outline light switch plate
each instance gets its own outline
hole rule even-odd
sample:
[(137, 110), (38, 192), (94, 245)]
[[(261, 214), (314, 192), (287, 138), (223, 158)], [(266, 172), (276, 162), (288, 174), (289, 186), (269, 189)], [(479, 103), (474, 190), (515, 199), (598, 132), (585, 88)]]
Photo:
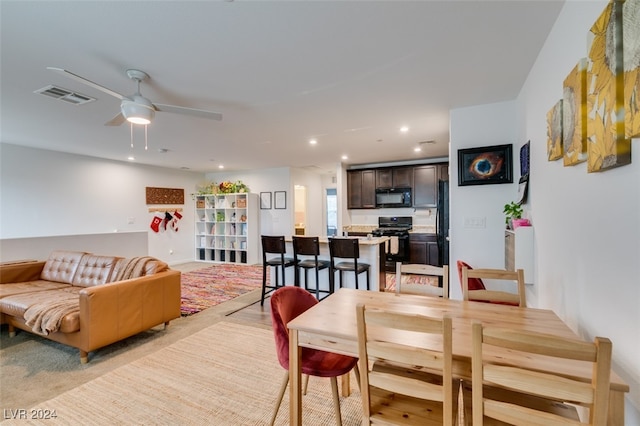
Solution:
[(465, 217), (464, 220), (464, 226), (465, 228), (476, 229), (481, 229), (486, 228), (486, 217)]

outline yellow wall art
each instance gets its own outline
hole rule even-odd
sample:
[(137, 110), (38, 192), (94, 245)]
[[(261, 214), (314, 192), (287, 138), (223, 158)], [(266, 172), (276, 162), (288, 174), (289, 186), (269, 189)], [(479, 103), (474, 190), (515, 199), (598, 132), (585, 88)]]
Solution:
[(586, 161), (587, 157), (587, 106), (586, 87), (587, 77), (586, 68), (587, 60), (583, 57), (565, 79), (563, 87), (563, 105), (562, 109), (563, 119), (563, 160), (564, 166), (571, 166)]
[(625, 135), (623, 94), (624, 88), (622, 61), (622, 2), (618, 0), (613, 0), (607, 6), (588, 33), (587, 116), (587, 137), (588, 155), (587, 168), (588, 172), (597, 172), (631, 163), (631, 142)]
[(563, 148), (562, 141), (563, 133), (562, 129), (563, 125), (562, 121), (563, 117), (563, 101), (561, 98), (547, 114), (547, 137), (548, 135), (547, 146), (548, 160), (553, 161), (562, 158), (563, 154)]
[(624, 79), (624, 97), (625, 119), (625, 137), (630, 138), (640, 138), (640, 0), (626, 0), (623, 5), (622, 17), (623, 25), (623, 45)]

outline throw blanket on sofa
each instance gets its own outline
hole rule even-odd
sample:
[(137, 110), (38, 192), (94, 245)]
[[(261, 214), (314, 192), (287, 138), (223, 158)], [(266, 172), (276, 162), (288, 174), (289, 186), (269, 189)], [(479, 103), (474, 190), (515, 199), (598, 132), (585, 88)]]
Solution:
[[(80, 288), (68, 291), (48, 292), (41, 292), (40, 296), (45, 296), (40, 300), (36, 300), (25, 310), (24, 317), (26, 325), (32, 328), (35, 333), (42, 335), (46, 335), (58, 331), (65, 316), (79, 311), (79, 294)], [(50, 293), (45, 295), (44, 293)]]
[(148, 262), (158, 260), (152, 257), (135, 257), (128, 260), (117, 272), (116, 276), (112, 280), (112, 282), (125, 280), (133, 278), (137, 278), (146, 275), (146, 267)]

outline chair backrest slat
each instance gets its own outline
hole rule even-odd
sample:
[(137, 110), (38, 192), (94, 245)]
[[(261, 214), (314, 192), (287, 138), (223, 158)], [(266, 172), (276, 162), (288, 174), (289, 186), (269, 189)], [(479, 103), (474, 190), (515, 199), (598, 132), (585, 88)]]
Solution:
[[(472, 403), (474, 424), (483, 424), (483, 417), (490, 417), (513, 424), (535, 424), (534, 419), (541, 424), (575, 424), (575, 421), (552, 413), (519, 406), (517, 399), (506, 402), (491, 399), (490, 394), (485, 395), (483, 386), (494, 385), (501, 388), (565, 403), (572, 403), (588, 407), (591, 411), (589, 425), (606, 425), (608, 407), (610, 379), (612, 345), (609, 339), (596, 337), (592, 343), (540, 333), (485, 327), (477, 321), (472, 327)], [(539, 367), (533, 370), (522, 365), (510, 364), (508, 358), (496, 359), (490, 355), (484, 356), (485, 347), (489, 352), (492, 346), (509, 349), (514, 353), (515, 359), (522, 359), (515, 354), (520, 353), (524, 356), (544, 355), (548, 357), (549, 371), (543, 371)], [(554, 362), (553, 358), (593, 363), (591, 381), (575, 380), (566, 375), (553, 371)]]
[[(515, 271), (511, 271), (496, 269), (473, 269), (463, 266), (461, 270), (461, 283), (463, 294), (463, 300), (479, 301), (512, 304), (522, 307), (526, 307), (526, 300), (524, 276), (524, 272), (521, 268)], [(517, 293), (511, 293), (502, 291), (486, 290), (469, 290), (469, 280), (474, 278), (511, 281), (517, 283)]]
[[(372, 410), (371, 387), (380, 388), (386, 391), (410, 396), (421, 399), (442, 402), (443, 412), (443, 425), (451, 426), (453, 422), (452, 339), (452, 321), (450, 317), (434, 318), (419, 315), (388, 311), (372, 308), (359, 304), (356, 308), (361, 379), (361, 390), (363, 403), (364, 419), (376, 417), (377, 413)], [(370, 370), (370, 361), (374, 359), (378, 362), (413, 366), (410, 368), (423, 367), (436, 372), (442, 377), (441, 383), (434, 383), (401, 374), (395, 369)], [(429, 342), (429, 347), (411, 346), (394, 341), (394, 335), (415, 333), (415, 342)], [(421, 401), (421, 407), (426, 402)]]
[[(396, 264), (396, 271), (395, 290), (397, 294), (410, 294), (432, 296), (441, 297), (449, 299), (449, 269), (447, 264), (440, 267), (431, 265), (417, 264), (404, 264), (398, 261)], [(403, 275), (415, 275), (435, 277), (442, 280), (442, 287), (426, 284), (404, 283), (402, 279)]]

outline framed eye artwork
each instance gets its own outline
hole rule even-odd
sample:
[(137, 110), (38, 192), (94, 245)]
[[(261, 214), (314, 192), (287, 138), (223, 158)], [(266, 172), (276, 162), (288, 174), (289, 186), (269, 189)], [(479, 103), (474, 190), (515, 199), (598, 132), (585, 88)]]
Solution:
[(513, 183), (513, 171), (512, 144), (500, 145), (463, 149), (458, 150), (458, 168), (459, 186)]

